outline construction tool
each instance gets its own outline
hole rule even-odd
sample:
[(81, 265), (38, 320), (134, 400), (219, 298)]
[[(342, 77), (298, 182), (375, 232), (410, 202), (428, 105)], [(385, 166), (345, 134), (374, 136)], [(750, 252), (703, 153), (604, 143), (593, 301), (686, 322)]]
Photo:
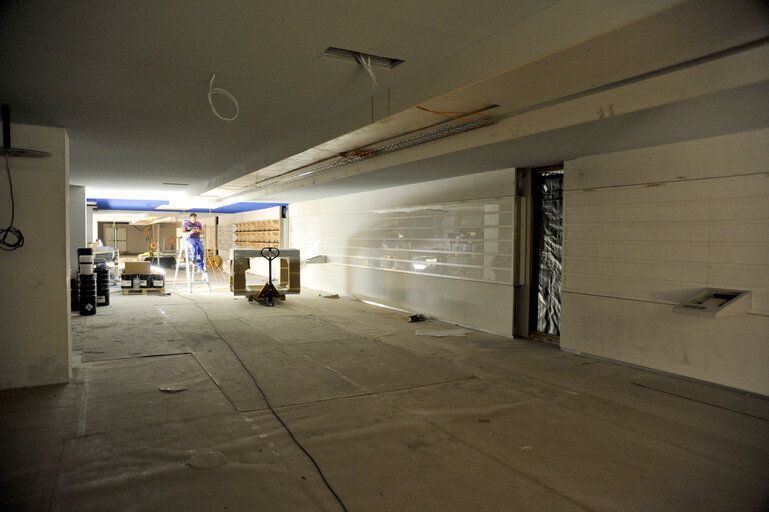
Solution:
[(268, 306), (274, 306), (274, 299), (285, 300), (285, 295), (280, 292), (272, 283), (272, 261), (280, 256), (280, 250), (275, 247), (265, 247), (260, 250), (261, 256), (268, 260), (268, 280), (257, 294), (248, 296), (249, 301), (256, 300), (263, 303)]

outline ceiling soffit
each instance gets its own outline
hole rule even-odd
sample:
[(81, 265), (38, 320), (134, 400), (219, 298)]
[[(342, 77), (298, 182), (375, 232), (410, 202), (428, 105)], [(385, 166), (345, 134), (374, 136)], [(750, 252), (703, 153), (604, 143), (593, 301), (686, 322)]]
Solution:
[[(447, 141), (429, 143), (450, 152), (464, 146), (471, 140), (480, 145), (498, 142), (501, 137), (521, 137), (578, 123), (683, 100), (717, 90), (765, 79), (762, 73), (756, 71), (769, 61), (761, 51), (750, 52), (750, 48), (764, 46), (769, 30), (765, 11), (748, 2), (736, 4), (724, 17), (723, 6), (718, 1), (687, 3), (553, 54), (459, 89), (423, 104), (431, 110), (447, 112), (478, 112), (496, 115), (499, 126), (484, 128), (482, 132), (462, 135), (463, 142)], [(339, 160), (339, 154), (347, 151), (371, 148), (454, 122), (416, 108), (410, 108), (210, 190), (205, 194), (221, 198), (234, 197), (242, 198), (269, 196), (263, 189), (278, 185), (281, 192), (318, 182), (317, 178), (307, 178), (304, 183), (280, 184), (278, 177), (294, 175)], [(655, 83), (670, 90), (655, 94), (645, 86), (630, 88), (644, 101), (587, 105), (587, 114), (568, 113), (568, 109), (550, 109), (561, 116), (557, 123), (533, 122), (536, 117), (548, 118), (549, 107), (630, 85), (636, 82)], [(732, 59), (730, 66), (741, 65), (748, 71), (738, 79), (726, 71), (724, 84), (714, 80), (707, 62), (722, 60), (741, 52), (748, 57)], [(376, 163), (356, 164), (355, 168), (331, 173), (320, 181), (327, 181), (334, 176), (341, 178), (390, 165), (396, 165), (400, 158), (391, 156)], [(663, 86), (654, 78), (666, 75), (686, 77), (685, 81)], [(675, 74), (680, 71), (700, 65), (701, 73)], [(430, 155), (435, 151), (411, 151), (411, 155)], [(720, 27), (716, 34), (709, 30), (713, 26)], [(538, 110), (543, 111), (535, 115), (525, 115)]]

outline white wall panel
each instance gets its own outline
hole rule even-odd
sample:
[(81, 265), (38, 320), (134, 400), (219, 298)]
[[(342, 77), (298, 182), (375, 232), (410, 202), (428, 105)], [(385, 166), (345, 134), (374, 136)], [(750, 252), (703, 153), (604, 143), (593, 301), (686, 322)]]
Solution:
[[(647, 148), (626, 152), (590, 156), (573, 160), (568, 163), (569, 173), (565, 175), (565, 187), (570, 190), (591, 189), (651, 183), (664, 183), (680, 181), (765, 173), (769, 164), (769, 128), (727, 135), (700, 140)], [(729, 187), (731, 182), (727, 179), (721, 183), (721, 187)], [(728, 191), (719, 197), (730, 197)], [(700, 191), (697, 198), (706, 198)]]
[(513, 296), (514, 170), (506, 170), (291, 205), (291, 245), (300, 249), (304, 259), (321, 254), (328, 257), (329, 263), (307, 266), (302, 272), (303, 284), (311, 288), (348, 295), (508, 335), (512, 334)]
[[(300, 218), (304, 230), (297, 230), (293, 243), (305, 246), (311, 243), (319, 253), (326, 255), (332, 264), (456, 278), (489, 281), (504, 284), (512, 284), (512, 244), (513, 228), (512, 221), (513, 197), (499, 199), (495, 198), (417, 206), (353, 210), (347, 213), (343, 223), (335, 212), (314, 214)], [(501, 212), (496, 215), (484, 215), (489, 210)], [(299, 238), (299, 233), (306, 233), (305, 239)]]
[(769, 395), (769, 379), (766, 372), (769, 367), (769, 344), (766, 336), (769, 331), (769, 317), (750, 314), (748, 323), (744, 317), (713, 319), (671, 313), (670, 306), (608, 297), (565, 293), (564, 297), (562, 343), (566, 349), (626, 362), (766, 395)]
[[(565, 164), (564, 305), (561, 343), (565, 349), (598, 355), (769, 394), (769, 380), (766, 375), (769, 332), (769, 154), (769, 129), (581, 159)], [(751, 314), (728, 319), (681, 318), (671, 307), (707, 287), (751, 290), (752, 298)]]
[(86, 196), (85, 187), (79, 186), (69, 185), (70, 247), (70, 263), (72, 272), (76, 271), (78, 265), (77, 248), (86, 247), (88, 241), (87, 234)]

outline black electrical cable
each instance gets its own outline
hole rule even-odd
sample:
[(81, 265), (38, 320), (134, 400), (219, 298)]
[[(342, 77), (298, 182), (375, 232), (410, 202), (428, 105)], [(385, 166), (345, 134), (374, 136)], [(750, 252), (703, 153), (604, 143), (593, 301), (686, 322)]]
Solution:
[(340, 496), (335, 491), (328, 481), (319, 465), (312, 455), (308, 452), (298, 440), (288, 426), (275, 410), (252, 372), (246, 365), (226, 338), (217, 329), (205, 310), (193, 299), (186, 298), (192, 301), (197, 308), (201, 310), (219, 338), (226, 344), (235, 357), (250, 376), (256, 387), (262, 396), (268, 408), (273, 415), (283, 427), (297, 447), (307, 456), (314, 466), (322, 480), (341, 507), (344, 512), (349, 512)]
[[(21, 248), (24, 244), (24, 238), (20, 230), (12, 226), (15, 219), (15, 205), (9, 160), (7, 154), (5, 157), (6, 169), (8, 178), (11, 204), (11, 220), (7, 228), (0, 228), (0, 249), (7, 251), (12, 251)], [(9, 241), (9, 235), (11, 236)]]

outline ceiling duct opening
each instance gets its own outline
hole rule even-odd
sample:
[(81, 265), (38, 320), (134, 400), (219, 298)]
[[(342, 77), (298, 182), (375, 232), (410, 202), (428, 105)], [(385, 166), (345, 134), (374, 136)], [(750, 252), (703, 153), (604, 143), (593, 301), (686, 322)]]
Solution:
[(355, 64), (359, 64), (362, 59), (369, 63), (371, 67), (376, 67), (388, 69), (392, 69), (404, 62), (403, 60), (392, 58), (382, 57), (357, 51), (332, 47), (328, 47), (321, 55), (321, 57), (349, 62)]

